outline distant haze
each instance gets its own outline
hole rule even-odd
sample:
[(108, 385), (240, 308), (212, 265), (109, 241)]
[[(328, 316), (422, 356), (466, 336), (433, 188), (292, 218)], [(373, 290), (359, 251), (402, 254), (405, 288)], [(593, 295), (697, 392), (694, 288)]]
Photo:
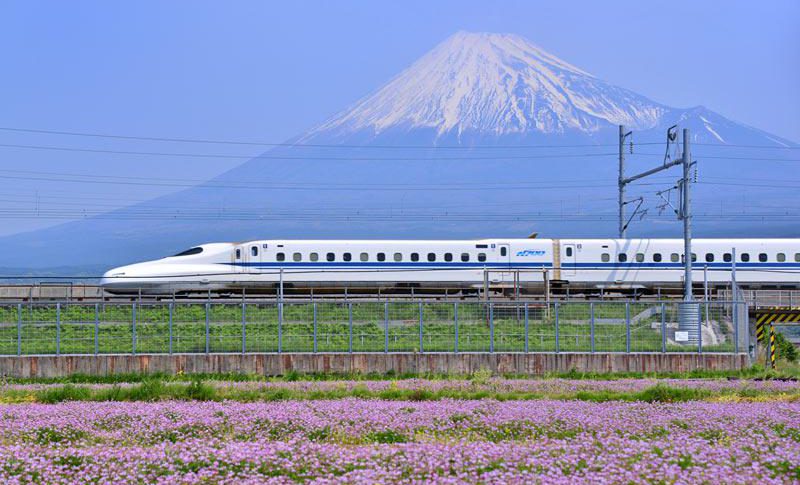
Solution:
[[(95, 267), (163, 256), (197, 243), (265, 238), (414, 238), (523, 237), (534, 231), (545, 237), (584, 236), (616, 236), (617, 124), (623, 124), (633, 132), (628, 174), (663, 163), (666, 129), (675, 124), (691, 130), (699, 172), (695, 190), (697, 236), (800, 236), (796, 219), (758, 216), (778, 209), (798, 213), (797, 203), (788, 203), (773, 185), (797, 177), (797, 143), (729, 119), (705, 107), (673, 108), (598, 78), (516, 35), (461, 32), (454, 34), (380, 88), (318, 126), (289, 140), (296, 145), (277, 147), (205, 183), (157, 199), (63, 225), (0, 239), (0, 266), (48, 267), (52, 266)], [(655, 194), (674, 185), (677, 175), (674, 170), (631, 188), (630, 197), (644, 196), (645, 217), (632, 223), (632, 235), (676, 236), (678, 227), (669, 205), (676, 193)], [(673, 146), (667, 155), (677, 156)]]

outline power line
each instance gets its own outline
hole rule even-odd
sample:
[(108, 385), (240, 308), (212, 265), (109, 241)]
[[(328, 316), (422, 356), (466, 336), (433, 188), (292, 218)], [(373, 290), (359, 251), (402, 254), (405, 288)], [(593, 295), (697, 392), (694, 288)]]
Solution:
[[(320, 148), (397, 149), (423, 149), (427, 150), (452, 149), (460, 150), (483, 149), (526, 149), (561, 148), (613, 147), (615, 144), (563, 144), (502, 146), (492, 145), (472, 145), (468, 146), (452, 145), (364, 145), (342, 144), (314, 144), (285, 142), (279, 143), (210, 139), (163, 137), (139, 136), (66, 131), (4, 127), (0, 127), (1, 131), (72, 136), (130, 140), (187, 143), (236, 145), (276, 147)], [(637, 143), (637, 145), (644, 145), (659, 144), (654, 142), (652, 143)]]

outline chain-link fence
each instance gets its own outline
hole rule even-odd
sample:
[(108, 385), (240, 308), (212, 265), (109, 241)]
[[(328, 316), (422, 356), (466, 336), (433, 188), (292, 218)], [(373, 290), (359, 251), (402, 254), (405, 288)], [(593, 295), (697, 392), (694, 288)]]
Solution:
[[(555, 303), (489, 302), (277, 302), (263, 303), (190, 303), (24, 304), (0, 305), (0, 355), (183, 353), (316, 352), (584, 352), (610, 353), (711, 352), (739, 353), (748, 352), (751, 337), (746, 304), (728, 302), (699, 302), (699, 312), (681, 312), (682, 302), (559, 302)], [(683, 315), (696, 315), (689, 323)]]

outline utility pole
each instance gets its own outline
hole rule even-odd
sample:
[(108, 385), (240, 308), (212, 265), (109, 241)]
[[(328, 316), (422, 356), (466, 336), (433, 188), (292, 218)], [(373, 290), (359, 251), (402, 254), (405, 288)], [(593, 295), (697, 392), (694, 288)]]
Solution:
[(692, 255), (691, 232), (690, 189), (691, 182), (690, 171), (691, 163), (689, 129), (683, 129), (683, 136), (682, 167), (683, 168), (682, 191), (682, 201), (680, 215), (683, 222), (684, 236), (684, 258), (685, 262), (684, 269), (685, 273), (684, 278), (684, 301), (692, 301), (693, 297), (692, 292)]
[(631, 132), (625, 133), (624, 126), (619, 124), (619, 142), (618, 151), (619, 160), (618, 183), (618, 187), (619, 191), (618, 196), (619, 224), (618, 229), (619, 239), (626, 239), (626, 232), (627, 224), (625, 218), (625, 188), (626, 184), (625, 179), (625, 157), (624, 146), (625, 138), (633, 133)]

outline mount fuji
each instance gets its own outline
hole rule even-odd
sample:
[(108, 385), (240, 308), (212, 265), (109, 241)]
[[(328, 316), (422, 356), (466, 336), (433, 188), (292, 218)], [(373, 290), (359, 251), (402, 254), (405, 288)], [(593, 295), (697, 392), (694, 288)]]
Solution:
[[(320, 125), (206, 183), (134, 206), (41, 230), (0, 238), (0, 267), (90, 269), (163, 256), (199, 243), (264, 238), (409, 238), (523, 237), (532, 232), (554, 237), (580, 236), (595, 237), (616, 235), (617, 125), (633, 131), (628, 174), (664, 161), (666, 128), (675, 125), (690, 129), (697, 167), (695, 235), (702, 236), (798, 236), (800, 229), (780, 218), (756, 217), (767, 209), (791, 206), (770, 187), (748, 187), (740, 181), (791, 179), (795, 171), (788, 157), (796, 143), (728, 119), (702, 106), (683, 109), (670, 107), (604, 81), (560, 59), (517, 35), (457, 32), (382, 87)], [(631, 189), (631, 199), (641, 195), (647, 216), (632, 223), (631, 236), (679, 236), (678, 226), (656, 192), (673, 186), (678, 172), (663, 174)]]

